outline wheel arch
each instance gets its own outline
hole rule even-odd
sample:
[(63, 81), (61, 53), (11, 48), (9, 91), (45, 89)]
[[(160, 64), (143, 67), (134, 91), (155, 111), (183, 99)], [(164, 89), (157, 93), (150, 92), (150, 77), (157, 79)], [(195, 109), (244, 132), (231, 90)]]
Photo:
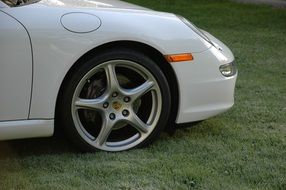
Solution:
[(175, 121), (177, 117), (178, 112), (179, 98), (179, 90), (178, 81), (175, 72), (170, 64), (166, 60), (161, 52), (149, 45), (140, 42), (132, 41), (116, 41), (112, 42), (106, 43), (92, 49), (80, 57), (70, 68), (64, 78), (59, 89), (56, 101), (55, 112), (55, 128), (57, 128), (57, 115), (58, 115), (57, 111), (58, 103), (65, 88), (65, 84), (67, 80), (74, 70), (78, 68), (84, 61), (89, 59), (93, 57), (94, 55), (107, 50), (107, 49), (119, 47), (118, 48), (128, 48), (142, 53), (152, 59), (159, 67), (165, 75), (169, 85), (171, 93), (171, 110), (168, 123), (168, 126), (166, 126), (166, 130), (171, 131), (174, 129)]

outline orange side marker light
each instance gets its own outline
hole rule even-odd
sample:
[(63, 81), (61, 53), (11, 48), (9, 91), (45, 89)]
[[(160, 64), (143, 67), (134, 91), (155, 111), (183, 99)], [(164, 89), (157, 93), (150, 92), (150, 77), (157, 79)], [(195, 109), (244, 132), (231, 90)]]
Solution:
[(165, 57), (168, 62), (177, 62), (188, 61), (192, 61), (194, 59), (191, 53), (186, 53), (184, 54), (180, 54), (170, 55), (166, 55)]

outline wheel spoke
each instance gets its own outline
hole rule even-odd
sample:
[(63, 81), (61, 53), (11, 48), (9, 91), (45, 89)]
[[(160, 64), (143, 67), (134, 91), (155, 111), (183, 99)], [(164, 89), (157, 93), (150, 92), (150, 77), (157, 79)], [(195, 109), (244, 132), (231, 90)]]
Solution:
[(154, 87), (154, 82), (152, 81), (147, 80), (146, 82), (145, 82), (141, 85), (137, 87), (127, 91), (126, 95), (131, 96), (133, 102), (137, 100), (137, 99), (141, 97), (148, 92)]
[(100, 146), (101, 146), (107, 141), (108, 137), (110, 134), (112, 130), (113, 125), (114, 123), (108, 119), (105, 119), (105, 120), (102, 125), (102, 127), (98, 136), (96, 140), (96, 143)]
[(116, 74), (115, 67), (114, 65), (110, 64), (108, 64), (105, 68), (106, 75), (107, 79), (107, 88), (111, 91), (116, 91), (118, 89), (119, 85)]
[(148, 128), (149, 126), (142, 121), (135, 113), (133, 113), (128, 120), (128, 123), (138, 130), (141, 133), (146, 133), (148, 132)]
[(102, 99), (96, 98), (98, 99), (85, 99), (79, 98), (75, 101), (74, 105), (75, 104), (76, 109), (84, 109), (99, 110), (103, 110), (103, 106), (104, 100)]

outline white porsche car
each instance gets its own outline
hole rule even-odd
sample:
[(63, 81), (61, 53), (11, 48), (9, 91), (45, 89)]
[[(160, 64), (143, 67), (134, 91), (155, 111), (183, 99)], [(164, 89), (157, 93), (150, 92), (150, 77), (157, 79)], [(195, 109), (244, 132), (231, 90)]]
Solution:
[(234, 102), (234, 91), (237, 74), (233, 55), (229, 48), (210, 34), (200, 29), (183, 17), (170, 13), (159, 12), (117, 0), (0, 0), (0, 140), (53, 136), (55, 127), (62, 127), (70, 139), (80, 148), (85, 151), (103, 150), (108, 151), (121, 151), (136, 147), (143, 147), (154, 141), (165, 127), (177, 124), (202, 120), (223, 112), (232, 107)]

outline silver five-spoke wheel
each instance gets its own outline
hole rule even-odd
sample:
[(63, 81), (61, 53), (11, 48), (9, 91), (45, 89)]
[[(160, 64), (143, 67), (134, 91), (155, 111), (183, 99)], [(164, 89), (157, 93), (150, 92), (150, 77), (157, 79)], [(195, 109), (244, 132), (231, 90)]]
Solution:
[[(70, 120), (73, 126), (64, 125), (73, 141), (81, 141), (80, 146), (90, 147), (87, 149), (98, 149), (108, 151), (120, 151), (129, 149), (154, 140), (163, 127), (157, 125), (162, 125), (166, 119), (161, 117), (167, 117), (169, 107), (165, 97), (169, 97), (169, 90), (164, 76), (152, 60), (140, 54), (135, 53), (131, 51), (131, 53), (127, 52), (121, 53), (107, 53), (86, 63), (88, 67), (78, 70), (78, 76), (76, 71), (71, 79), (72, 83), (70, 89), (66, 90), (70, 97), (66, 100), (70, 106), (66, 111), (70, 110), (70, 113), (64, 112), (64, 117), (70, 116)], [(163, 93), (168, 93), (163, 97)], [(73, 92), (71, 97), (70, 92)]]

